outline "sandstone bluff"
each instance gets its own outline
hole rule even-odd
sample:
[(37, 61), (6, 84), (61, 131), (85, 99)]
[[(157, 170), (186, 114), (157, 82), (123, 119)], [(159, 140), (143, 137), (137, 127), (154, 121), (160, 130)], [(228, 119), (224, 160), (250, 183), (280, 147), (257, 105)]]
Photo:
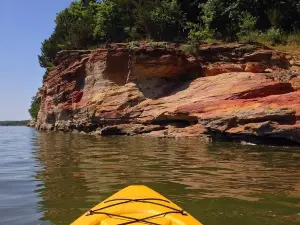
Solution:
[(130, 48), (125, 44), (112, 44), (103, 49), (79, 51), (62, 51), (57, 55), (56, 66), (44, 77), (43, 86), (38, 90), (37, 97), (41, 100), (41, 105), (37, 120), (34, 125), (38, 130), (67, 131), (74, 131), (92, 133), (102, 135), (147, 135), (163, 137), (183, 137), (190, 136), (194, 137), (206, 135), (213, 137), (266, 139), (300, 143), (300, 72), (300, 61), (288, 55), (264, 47), (244, 44), (237, 44), (215, 45), (200, 47), (198, 55), (194, 56), (184, 53), (174, 44), (168, 44), (164, 47), (154, 47), (149, 44)]

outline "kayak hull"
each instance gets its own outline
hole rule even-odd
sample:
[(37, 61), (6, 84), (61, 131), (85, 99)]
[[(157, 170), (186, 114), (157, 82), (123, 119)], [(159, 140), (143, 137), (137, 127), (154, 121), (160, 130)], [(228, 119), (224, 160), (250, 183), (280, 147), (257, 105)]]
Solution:
[(156, 225), (156, 224), (163, 225), (201, 225), (201, 223), (179, 207), (163, 196), (151, 189), (145, 186), (130, 186), (118, 192), (96, 206), (72, 223), (72, 225), (128, 225), (132, 224), (137, 225), (145, 224)]

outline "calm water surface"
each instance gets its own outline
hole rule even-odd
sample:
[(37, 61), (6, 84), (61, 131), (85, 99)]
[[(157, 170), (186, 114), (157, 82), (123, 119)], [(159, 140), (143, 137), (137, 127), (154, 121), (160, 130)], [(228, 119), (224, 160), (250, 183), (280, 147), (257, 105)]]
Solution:
[(279, 147), (245, 146), (230, 143), (210, 144), (202, 140), (192, 139), (162, 139), (135, 137), (112, 137), (104, 138), (70, 134), (39, 133), (32, 129), (24, 127), (0, 127), (0, 224), (20, 225), (39, 224), (45, 225), (60, 224), (69, 224), (85, 211), (115, 192), (131, 184), (145, 184), (161, 193), (185, 209), (206, 225), (289, 225), (300, 224), (300, 147), (287, 148)]

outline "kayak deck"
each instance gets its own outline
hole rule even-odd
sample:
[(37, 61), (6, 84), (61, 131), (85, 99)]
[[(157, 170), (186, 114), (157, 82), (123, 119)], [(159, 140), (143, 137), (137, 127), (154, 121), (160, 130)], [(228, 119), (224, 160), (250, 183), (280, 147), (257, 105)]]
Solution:
[(142, 224), (159, 225), (202, 225), (197, 220), (166, 198), (146, 186), (130, 186), (115, 194), (93, 208), (88, 212), (71, 224), (74, 225), (127, 225), (131, 224), (138, 225)]

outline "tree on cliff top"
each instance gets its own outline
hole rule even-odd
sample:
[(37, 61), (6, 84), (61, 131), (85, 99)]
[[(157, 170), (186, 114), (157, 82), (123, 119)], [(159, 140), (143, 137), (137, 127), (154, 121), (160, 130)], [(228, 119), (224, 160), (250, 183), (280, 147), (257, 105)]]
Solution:
[(89, 1), (89, 7), (84, 7), (81, 2), (72, 2), (69, 8), (65, 9), (57, 15), (55, 20), (56, 26), (51, 36), (42, 43), (41, 54), (39, 58), (40, 65), (45, 68), (50, 67), (54, 65), (54, 60), (58, 51), (62, 50), (81, 49), (86, 49), (97, 44), (97, 37), (94, 37), (95, 21), (97, 10), (97, 5), (96, 1)]
[(32, 99), (30, 107), (28, 111), (31, 116), (32, 119), (37, 119), (38, 113), (40, 109), (40, 99), (35, 98), (37, 97), (32, 97)]
[(113, 41), (117, 42), (126, 40), (129, 37), (126, 31), (127, 25), (129, 25), (129, 21), (130, 19), (126, 11), (128, 11), (128, 1), (124, 1), (121, 3), (117, 3), (117, 1), (106, 1), (98, 5), (97, 12), (95, 17), (94, 38), (100, 42)]

